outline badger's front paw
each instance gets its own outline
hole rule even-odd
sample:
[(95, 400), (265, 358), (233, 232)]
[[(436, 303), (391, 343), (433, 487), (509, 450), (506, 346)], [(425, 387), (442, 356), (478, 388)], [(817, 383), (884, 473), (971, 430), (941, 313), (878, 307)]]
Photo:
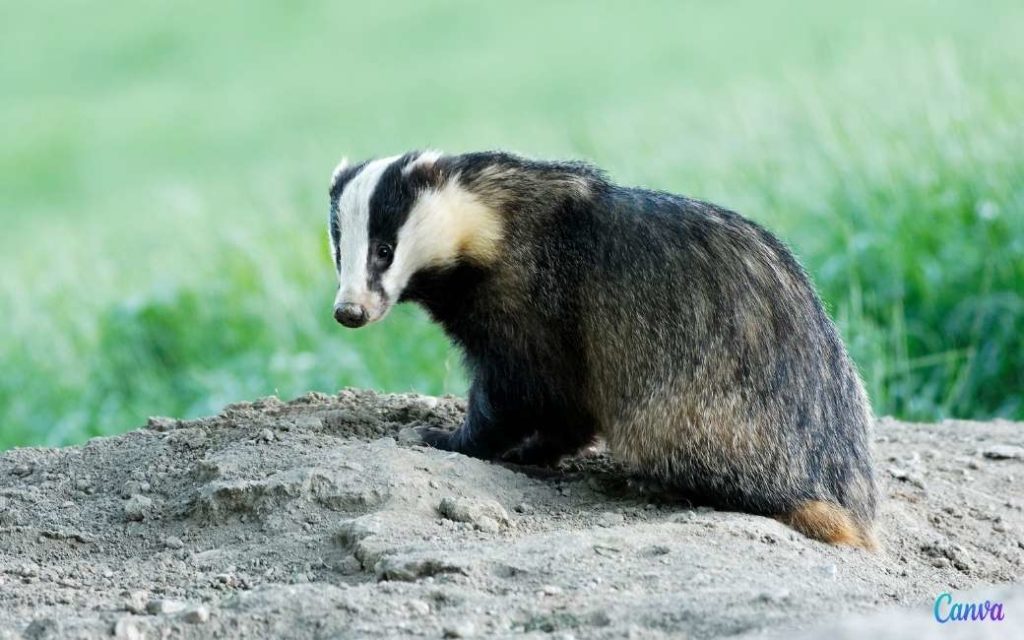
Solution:
[(501, 461), (521, 466), (552, 467), (556, 467), (561, 459), (562, 454), (536, 439), (532, 439), (501, 456)]
[(416, 432), (423, 444), (435, 448), (443, 450), (451, 450), (450, 444), (452, 432), (434, 427), (425, 426), (416, 428)]

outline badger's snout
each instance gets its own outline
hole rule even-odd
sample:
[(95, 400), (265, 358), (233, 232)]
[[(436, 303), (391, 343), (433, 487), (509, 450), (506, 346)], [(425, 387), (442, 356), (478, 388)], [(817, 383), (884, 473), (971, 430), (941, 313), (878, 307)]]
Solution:
[(368, 314), (366, 309), (362, 305), (354, 303), (339, 303), (334, 308), (334, 318), (341, 324), (350, 328), (357, 328), (366, 324), (368, 320)]

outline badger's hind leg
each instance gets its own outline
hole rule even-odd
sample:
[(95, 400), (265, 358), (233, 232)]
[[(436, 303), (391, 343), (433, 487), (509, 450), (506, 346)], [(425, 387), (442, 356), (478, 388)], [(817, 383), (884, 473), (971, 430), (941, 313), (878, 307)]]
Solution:
[(837, 545), (844, 545), (862, 548), (869, 551), (877, 551), (878, 545), (871, 531), (859, 524), (847, 509), (835, 504), (819, 500), (811, 500), (802, 503), (789, 512), (776, 516), (777, 519), (810, 538)]

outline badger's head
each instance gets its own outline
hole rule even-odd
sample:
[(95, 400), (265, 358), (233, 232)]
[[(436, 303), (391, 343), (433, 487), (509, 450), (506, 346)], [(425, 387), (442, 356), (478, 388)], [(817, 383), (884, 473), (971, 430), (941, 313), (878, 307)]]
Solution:
[(495, 260), (503, 228), (497, 213), (461, 184), (458, 173), (445, 164), (445, 159), (437, 152), (417, 152), (351, 165), (344, 159), (333, 172), (330, 193), (329, 237), (331, 251), (338, 277), (338, 290), (334, 305), (334, 316), (339, 323), (354, 328), (382, 319), (400, 298), (414, 275), (427, 269), (443, 269), (464, 261), (485, 264)]

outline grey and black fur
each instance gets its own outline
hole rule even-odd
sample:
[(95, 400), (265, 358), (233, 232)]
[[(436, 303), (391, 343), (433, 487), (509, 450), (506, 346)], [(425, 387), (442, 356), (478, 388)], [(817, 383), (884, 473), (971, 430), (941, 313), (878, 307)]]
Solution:
[(466, 419), (457, 431), (425, 430), (423, 439), (433, 446), (482, 458), (548, 465), (603, 436), (612, 452), (638, 471), (678, 487), (703, 503), (777, 517), (810, 537), (873, 549), (876, 494), (869, 444), (870, 407), (857, 372), (803, 269), (785, 246), (765, 229), (733, 212), (679, 195), (614, 185), (602, 172), (586, 164), (533, 161), (502, 152), (449, 155), (417, 153), (336, 169), (331, 186), (330, 244), (340, 280), (335, 316), (349, 327), (380, 319), (396, 301), (420, 303), (462, 349), (472, 382)]

